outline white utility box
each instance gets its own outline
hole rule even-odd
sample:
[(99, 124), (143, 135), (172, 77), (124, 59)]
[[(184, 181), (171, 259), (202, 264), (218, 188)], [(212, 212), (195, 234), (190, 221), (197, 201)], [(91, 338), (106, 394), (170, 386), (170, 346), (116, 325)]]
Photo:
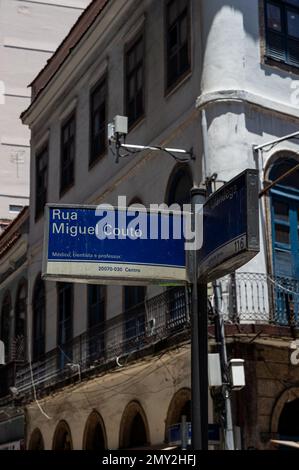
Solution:
[(220, 357), (219, 353), (209, 353), (208, 356), (208, 373), (209, 387), (221, 387), (222, 385), (222, 377), (221, 372)]
[(245, 385), (245, 379), (244, 360), (242, 359), (231, 359), (229, 362), (230, 373), (231, 381), (231, 386), (232, 390), (241, 390)]

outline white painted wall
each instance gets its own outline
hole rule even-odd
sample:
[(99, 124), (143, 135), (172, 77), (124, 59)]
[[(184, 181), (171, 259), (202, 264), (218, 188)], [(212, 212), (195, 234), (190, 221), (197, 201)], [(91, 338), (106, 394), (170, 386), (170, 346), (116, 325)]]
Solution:
[[(252, 147), (297, 131), (299, 127), (298, 105), (294, 101), (294, 81), (299, 77), (280, 68), (263, 64), (262, 43), (263, 39), (260, 9), (263, 0), (230, 0), (212, 0), (202, 4), (203, 69), (201, 84), (201, 93), (197, 101), (198, 108), (206, 112), (207, 124), (207, 156), (206, 173), (208, 177), (216, 172), (219, 179), (227, 181), (246, 168), (255, 168), (259, 165), (261, 182), (264, 178), (264, 169), (269, 157), (269, 152), (264, 152), (263, 162), (258, 162)], [(261, 230), (261, 253), (252, 261), (243, 267), (242, 271), (267, 272), (266, 254), (269, 249), (269, 238), (266, 247), (264, 238), (265, 232), (265, 215), (262, 211)], [(281, 148), (298, 151), (298, 145), (290, 142), (286, 142), (276, 147), (275, 152)]]

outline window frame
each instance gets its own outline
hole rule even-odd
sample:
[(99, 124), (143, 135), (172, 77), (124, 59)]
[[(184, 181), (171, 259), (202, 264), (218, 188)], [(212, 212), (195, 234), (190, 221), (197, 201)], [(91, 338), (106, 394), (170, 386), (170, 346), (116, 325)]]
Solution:
[[(146, 59), (145, 61), (146, 45), (145, 28), (144, 24), (137, 32), (132, 39), (128, 41), (125, 45), (124, 50), (124, 105), (125, 115), (128, 116), (128, 130), (130, 131), (144, 119), (146, 114), (145, 98), (146, 90)], [(127, 70), (128, 68), (127, 64), (128, 62), (128, 55), (139, 42), (141, 39), (142, 45), (142, 62), (141, 66), (142, 70), (142, 113), (136, 117), (136, 115), (134, 121), (130, 122), (130, 118), (128, 110), (128, 95), (129, 97), (128, 88), (128, 83), (129, 83)], [(130, 75), (134, 73), (135, 79), (135, 85), (136, 83), (136, 71), (138, 65), (134, 64), (134, 68)], [(135, 91), (134, 98), (135, 110), (136, 112), (136, 89)]]
[[(108, 77), (106, 72), (93, 86), (90, 90), (89, 101), (89, 170), (100, 161), (107, 152), (107, 128), (108, 118), (107, 120), (108, 114)], [(93, 121), (94, 115), (92, 103), (93, 103), (92, 99), (95, 94), (103, 85), (105, 89), (105, 97), (104, 101), (105, 109), (105, 115), (104, 132), (105, 138), (104, 147), (98, 155), (93, 155), (93, 142), (94, 138), (93, 131)]]
[[(106, 346), (106, 332), (107, 306), (107, 286), (99, 284), (87, 284), (87, 328), (88, 340), (87, 349), (88, 357), (91, 363), (97, 361), (101, 359), (105, 356)], [(100, 305), (102, 309), (101, 314), (101, 318), (99, 322), (92, 322), (92, 312), (93, 308), (97, 309), (98, 313)], [(95, 303), (91, 303), (91, 288), (95, 288), (97, 292), (97, 300)], [(101, 296), (99, 296), (99, 293), (102, 288)]]
[[(178, 0), (167, 0), (164, 4), (164, 71), (165, 69), (164, 78), (164, 92), (165, 96), (169, 95), (172, 91), (182, 84), (186, 78), (190, 76), (192, 72), (192, 65), (191, 44), (192, 40), (191, 21), (191, 1), (187, 0), (187, 44), (188, 64), (188, 68), (184, 71), (179, 74), (176, 79), (169, 85), (168, 52), (169, 26), (168, 25), (168, 8), (170, 3)], [(181, 12), (176, 19), (176, 22), (182, 14)]]
[[(74, 284), (71, 282), (56, 282), (57, 290), (57, 338), (56, 342), (58, 351), (57, 358), (57, 365), (59, 369), (63, 369), (67, 362), (71, 362), (73, 354), (74, 325), (74, 297), (75, 293)], [(61, 312), (60, 308), (61, 302), (61, 295), (63, 298), (62, 307), (64, 308), (65, 297), (65, 293), (66, 289), (70, 289), (70, 315), (69, 319), (70, 325), (68, 325), (70, 328), (70, 338), (63, 342), (61, 339), (61, 334), (63, 329), (66, 331), (65, 327), (67, 320), (64, 310), (63, 313), (63, 317), (61, 318)]]
[[(69, 113), (67, 117), (62, 121), (60, 131), (60, 198), (75, 184), (75, 174), (76, 152), (76, 147), (77, 129), (76, 108), (70, 113)], [(68, 184), (63, 183), (63, 145), (64, 147), (63, 141), (63, 137), (65, 128), (70, 125), (73, 120), (74, 122), (74, 135), (72, 136), (74, 147), (74, 154), (72, 159), (69, 159), (73, 164), (72, 176), (71, 181), (67, 183)], [(70, 145), (68, 138), (68, 146)]]
[[(73, 316), (74, 298), (74, 284), (70, 282), (57, 282), (57, 345), (62, 345), (67, 343), (68, 341), (62, 343), (60, 336), (60, 326), (66, 324), (67, 320), (65, 313), (65, 291), (70, 289), (70, 317), (69, 315), (70, 321), (70, 325), (71, 335), (70, 342), (73, 338), (73, 320), (74, 314)], [(63, 310), (64, 308), (63, 312), (59, 309), (62, 304)], [(63, 302), (61, 303), (61, 297), (63, 297)]]
[[(107, 301), (107, 288), (105, 285), (101, 284), (87, 284), (87, 329), (89, 330), (98, 326), (106, 322), (107, 312), (106, 313)], [(103, 303), (103, 321), (101, 321), (97, 323), (92, 323), (91, 320), (91, 314), (92, 306), (97, 305), (97, 308), (102, 301)], [(91, 295), (90, 290), (91, 288), (103, 289), (103, 292), (101, 297), (101, 301), (97, 300), (96, 304), (91, 304), (90, 299)]]
[[(49, 143), (48, 141), (36, 152), (35, 161), (35, 221), (36, 221), (43, 216), (45, 204), (47, 203), (48, 193), (48, 181), (49, 159)], [(43, 157), (46, 153), (46, 165), (43, 166), (43, 171), (44, 177), (43, 175), (45, 187), (38, 192), (38, 186), (37, 184), (39, 172), (38, 169), (38, 160)], [(39, 202), (40, 200), (40, 193), (43, 192), (45, 201), (42, 208)]]
[[(263, 19), (264, 23), (264, 33), (265, 47), (264, 54), (266, 61), (273, 61), (276, 65), (286, 66), (290, 68), (294, 68), (298, 74), (299, 64), (299, 35), (297, 38), (289, 34), (288, 31), (287, 12), (292, 11), (298, 15), (299, 15), (299, 5), (297, 6), (292, 4), (287, 1), (273, 0), (262, 0), (263, 7), (264, 11)], [(270, 3), (280, 9), (282, 30), (280, 31), (271, 30), (268, 26), (268, 10), (267, 8)], [(268, 37), (271, 32), (282, 38), (283, 43), (283, 47), (282, 52), (285, 58), (280, 59), (272, 54), (269, 50), (269, 41)], [(288, 40), (296, 41), (298, 44), (298, 59), (297, 63), (288, 59)]]

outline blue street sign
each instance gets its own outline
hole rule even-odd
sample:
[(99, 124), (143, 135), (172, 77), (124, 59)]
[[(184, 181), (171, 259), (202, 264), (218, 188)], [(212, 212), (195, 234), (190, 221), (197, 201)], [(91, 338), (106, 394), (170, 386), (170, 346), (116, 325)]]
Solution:
[(174, 229), (183, 224), (182, 214), (156, 213), (144, 211), (140, 213), (137, 220), (135, 211), (128, 212), (124, 209), (120, 209), (108, 207), (96, 213), (96, 207), (88, 206), (47, 205), (46, 210), (45, 239), (43, 267), (43, 277), (59, 280), (69, 280), (81, 282), (136, 284), (162, 283), (179, 284), (186, 282), (186, 269), (185, 265), (184, 236), (178, 237)]
[(231, 180), (210, 196), (204, 204), (203, 219), (203, 245), (198, 257), (198, 272), (199, 276), (205, 278), (209, 281), (219, 278), (235, 270), (247, 262), (259, 252), (259, 225), (258, 192), (259, 187), (258, 174), (258, 170), (246, 170), (239, 175)]

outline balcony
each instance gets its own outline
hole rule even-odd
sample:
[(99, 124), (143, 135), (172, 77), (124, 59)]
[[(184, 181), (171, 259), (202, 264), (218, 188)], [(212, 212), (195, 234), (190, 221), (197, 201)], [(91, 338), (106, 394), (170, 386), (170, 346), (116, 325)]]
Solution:
[[(217, 282), (218, 288), (218, 308), (223, 315), (226, 322), (241, 324), (256, 323), (298, 327), (299, 325), (299, 280), (279, 277), (273, 277), (266, 274), (256, 273), (236, 273), (222, 279)], [(214, 292), (211, 292), (210, 301), (213, 308), (217, 305)]]
[[(57, 387), (71, 383), (93, 375), (103, 368), (107, 369), (126, 364), (129, 360), (149, 354), (185, 339), (189, 339), (191, 289), (182, 287), (169, 289), (162, 293), (105, 322), (75, 338), (70, 342), (47, 353), (42, 360), (32, 364), (32, 371), (28, 364), (16, 372), (16, 386), (21, 396), (31, 397), (33, 382), (38, 392), (46, 392), (49, 387)], [(213, 313), (216, 306), (224, 317), (226, 324), (261, 324), (299, 327), (299, 280), (280, 278), (271, 278), (265, 274), (247, 273), (238, 273), (218, 280), (216, 289), (209, 285), (209, 314)]]
[(190, 295), (187, 289), (183, 288), (171, 289), (142, 303), (123, 313), (85, 332), (68, 343), (58, 347), (46, 354), (43, 359), (32, 364), (32, 377), (30, 365), (27, 365), (17, 372), (16, 385), (20, 395), (32, 395), (32, 381), (38, 391), (42, 392), (45, 388), (55, 386), (93, 374), (103, 367), (107, 368), (117, 366), (117, 362), (124, 364), (130, 359), (140, 357), (151, 352), (165, 344), (177, 341), (177, 335), (189, 337), (190, 319), (189, 311), (190, 301)]

